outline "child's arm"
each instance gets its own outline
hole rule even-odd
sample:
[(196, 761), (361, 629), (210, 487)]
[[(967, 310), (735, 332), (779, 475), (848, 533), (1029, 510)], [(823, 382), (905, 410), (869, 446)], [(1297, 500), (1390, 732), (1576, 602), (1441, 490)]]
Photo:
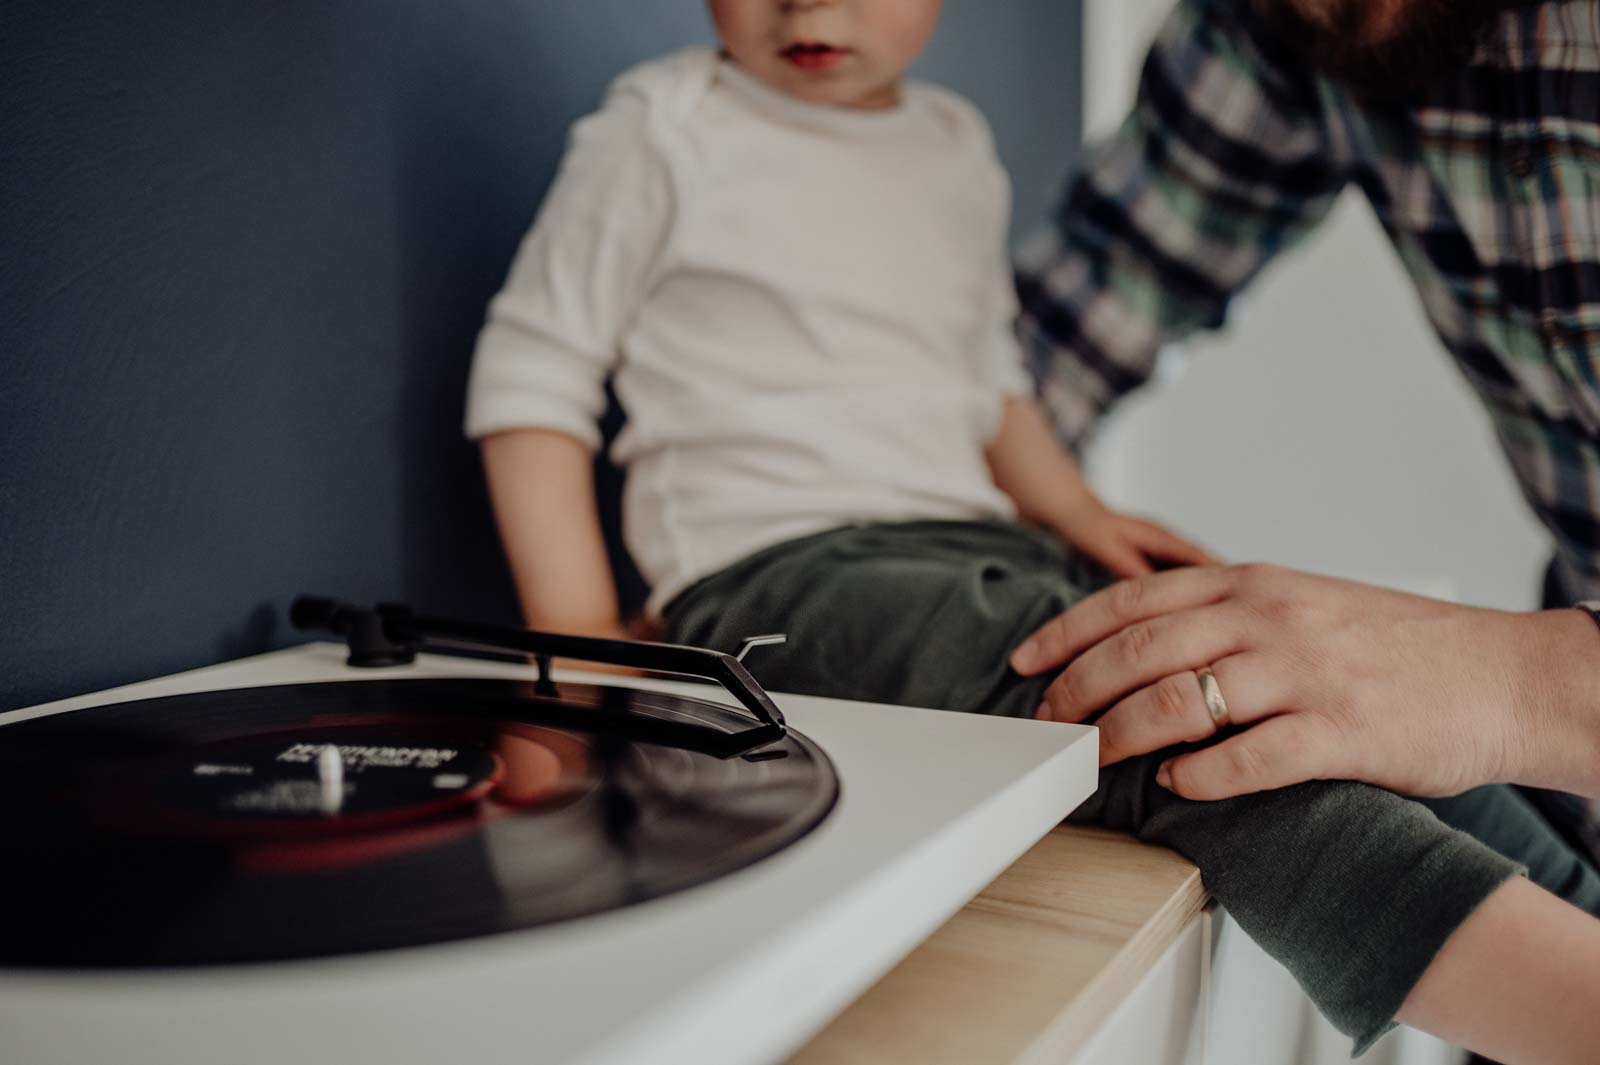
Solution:
[(1013, 500), (1022, 519), (1048, 528), (1119, 576), (1135, 576), (1152, 572), (1155, 560), (1183, 564), (1212, 564), (1216, 561), (1205, 551), (1156, 524), (1109, 510), (1096, 496), (1069, 455), (1059, 443), (1034, 399), (1014, 394), (1005, 398), (1000, 427), (985, 453), (996, 486)]
[(592, 459), (603, 443), (597, 424), (606, 407), (605, 381), (618, 365), (623, 338), (645, 300), (651, 273), (675, 221), (676, 197), (671, 171), (651, 138), (648, 102), (625, 78), (609, 93), (602, 109), (575, 125), (561, 168), (518, 252), (504, 287), (493, 301), (476, 349), (468, 387), (466, 431), (479, 441), (500, 536), (527, 624), (535, 628), (614, 639), (625, 634), (595, 500)]
[(995, 152), (985, 123), (975, 110), (969, 113), (987, 156), (991, 188), (993, 252), (985, 331), (972, 353), (977, 387), (996, 389), (1003, 398), (1000, 422), (984, 453), (995, 485), (1011, 498), (1023, 520), (1046, 527), (1120, 577), (1150, 574), (1155, 560), (1186, 564), (1208, 564), (1215, 561), (1202, 549), (1149, 522), (1110, 511), (1097, 498), (1058, 439), (1032, 395), (1034, 380), (1026, 371), (1016, 329), (1019, 307), (1007, 241), (1011, 197), (1009, 180)]
[(1405, 1000), (1396, 1019), (1499, 1061), (1578, 1065), (1595, 1061), (1600, 1041), (1600, 984), (1593, 975), (1600, 970), (1600, 922), (1519, 876), (1495, 891), (1452, 935)]
[(495, 433), (482, 441), (481, 450), (500, 537), (511, 567), (525, 623), (534, 629), (608, 638), (626, 638), (595, 500), (592, 454), (587, 443), (561, 431), (532, 428)]

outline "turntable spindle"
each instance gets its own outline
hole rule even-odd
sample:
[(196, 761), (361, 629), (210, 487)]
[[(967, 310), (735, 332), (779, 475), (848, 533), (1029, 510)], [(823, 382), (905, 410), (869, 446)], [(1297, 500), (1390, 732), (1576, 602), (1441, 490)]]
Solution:
[(341, 810), (344, 799), (344, 782), (343, 761), (337, 746), (330, 744), (322, 747), (318, 754), (317, 769), (321, 792), (320, 799), (321, 812), (327, 816), (337, 815)]

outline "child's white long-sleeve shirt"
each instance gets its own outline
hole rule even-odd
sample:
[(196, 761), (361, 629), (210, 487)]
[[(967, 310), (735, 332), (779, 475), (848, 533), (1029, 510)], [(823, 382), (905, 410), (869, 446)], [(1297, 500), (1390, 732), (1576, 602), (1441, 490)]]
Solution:
[(596, 447), (606, 379), (611, 375), (628, 420), (612, 455), (626, 470), (624, 540), (650, 586), (653, 612), (692, 582), (764, 547), (829, 528), (868, 521), (1009, 518), (1014, 508), (992, 481), (984, 457), (1006, 395), (1032, 391), (1011, 327), (1016, 311), (1006, 247), (1010, 191), (982, 117), (970, 104), (943, 90), (913, 83), (895, 109), (871, 113), (803, 103), (770, 89), (709, 50), (693, 50), (637, 68), (618, 80), (601, 110), (575, 126), (565, 160), (480, 335), (469, 386), (466, 428), (472, 439), (527, 426), (560, 430)]

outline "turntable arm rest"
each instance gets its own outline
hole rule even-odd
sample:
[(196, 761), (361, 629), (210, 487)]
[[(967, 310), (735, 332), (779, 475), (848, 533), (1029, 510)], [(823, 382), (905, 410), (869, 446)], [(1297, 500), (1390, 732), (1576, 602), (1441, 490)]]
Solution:
[(1064, 826), (1053, 830), (793, 1057), (791, 1065), (843, 1065), (863, 1062), (929, 1065), (1015, 1065), (1046, 1061), (1074, 1065), (1199, 1062), (1204, 1010), (1202, 995), (1209, 958), (1209, 918), (1197, 868), (1174, 853), (1105, 830)]

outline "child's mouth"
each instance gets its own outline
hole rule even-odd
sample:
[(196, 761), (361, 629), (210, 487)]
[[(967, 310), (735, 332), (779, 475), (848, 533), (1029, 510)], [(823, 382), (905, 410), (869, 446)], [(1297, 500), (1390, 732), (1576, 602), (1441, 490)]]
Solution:
[(782, 49), (779, 54), (785, 61), (802, 70), (821, 71), (831, 69), (850, 54), (849, 50), (818, 42), (797, 42)]

